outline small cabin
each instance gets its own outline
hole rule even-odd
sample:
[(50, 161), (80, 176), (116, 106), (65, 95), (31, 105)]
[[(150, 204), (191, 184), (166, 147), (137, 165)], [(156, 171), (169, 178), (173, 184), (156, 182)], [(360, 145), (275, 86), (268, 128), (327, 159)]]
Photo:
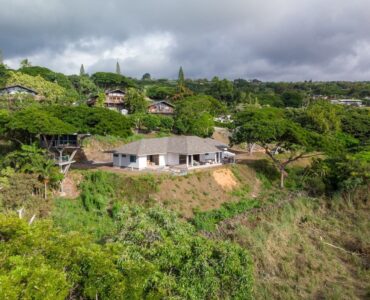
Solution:
[(80, 141), (80, 135), (76, 134), (64, 134), (62, 135), (43, 135), (41, 141), (41, 145), (46, 148), (48, 149), (55, 148), (79, 148), (80, 146), (79, 139)]
[(164, 100), (160, 100), (162, 101), (157, 101), (150, 104), (149, 103), (148, 109), (148, 113), (155, 114), (159, 114), (170, 115), (174, 114), (174, 105)]

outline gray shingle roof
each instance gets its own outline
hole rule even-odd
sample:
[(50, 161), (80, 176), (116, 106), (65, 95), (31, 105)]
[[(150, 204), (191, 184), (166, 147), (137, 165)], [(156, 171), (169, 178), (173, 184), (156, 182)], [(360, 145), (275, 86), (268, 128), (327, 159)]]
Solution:
[(23, 89), (29, 91), (31, 93), (33, 93), (37, 95), (38, 93), (34, 90), (24, 86), (17, 84), (15, 85), (7, 86), (3, 88), (0, 88), (0, 91), (5, 91), (12, 88), (19, 87), (21, 89)]
[(224, 144), (211, 139), (205, 139), (195, 136), (175, 136), (173, 137), (154, 138), (148, 139), (144, 139), (127, 144), (118, 148), (114, 150), (117, 153), (137, 155), (137, 156), (150, 155), (171, 153), (186, 154), (193, 154), (212, 153), (220, 151), (220, 147), (224, 148), (228, 146)]
[(169, 106), (174, 108), (175, 106), (171, 103), (165, 100), (157, 100), (159, 101), (154, 101), (148, 104), (148, 106), (152, 106), (158, 104), (163, 103)]

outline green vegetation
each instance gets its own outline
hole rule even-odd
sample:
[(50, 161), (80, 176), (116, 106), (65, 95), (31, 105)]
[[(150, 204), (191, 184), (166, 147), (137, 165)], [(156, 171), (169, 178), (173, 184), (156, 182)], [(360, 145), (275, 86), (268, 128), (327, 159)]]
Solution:
[[(286, 167), (295, 161), (304, 158), (311, 157), (313, 151), (318, 151), (322, 149), (325, 142), (322, 136), (312, 131), (307, 130), (295, 122), (290, 120), (284, 115), (284, 111), (274, 108), (266, 109), (249, 109), (242, 112), (238, 115), (233, 136), (233, 143), (239, 143), (246, 142), (251, 144), (255, 143), (261, 146), (279, 171), (281, 178), (280, 186), (284, 188), (284, 179), (286, 175)], [(288, 153), (288, 157), (280, 157), (276, 155), (279, 151)]]
[(142, 113), (146, 112), (147, 108), (147, 102), (142, 94), (135, 89), (131, 88), (128, 88), (126, 96), (127, 106), (129, 113)]
[(242, 219), (230, 219), (224, 224), (219, 225), (215, 239), (231, 239), (250, 251), (255, 263), (254, 275), (256, 279), (253, 299), (310, 299), (314, 298), (331, 299), (364, 299), (368, 298), (370, 274), (367, 265), (369, 253), (366, 249), (369, 244), (369, 207), (360, 202), (352, 203), (346, 203), (339, 199), (330, 203), (324, 200), (295, 196), (290, 203), (250, 214), (245, 214)]
[(232, 202), (223, 204), (221, 208), (219, 209), (203, 212), (195, 211), (194, 215), (195, 215), (192, 221), (197, 229), (199, 230), (214, 231), (218, 223), (229, 218), (231, 218), (237, 215), (248, 211), (254, 208), (258, 208), (260, 205), (259, 200), (243, 199), (237, 202)]
[(151, 86), (147, 89), (146, 90), (146, 94), (149, 98), (157, 100), (161, 100), (170, 98), (174, 96), (175, 94), (175, 89), (170, 87), (160, 86), (153, 85), (155, 86)]
[(194, 96), (188, 97), (178, 102), (176, 107), (175, 126), (175, 130), (182, 134), (191, 134), (205, 137), (209, 136), (213, 133), (214, 127), (214, 123), (213, 118), (218, 115), (226, 111), (225, 106), (217, 100), (210, 96), (202, 95)]
[(44, 97), (47, 102), (54, 103), (63, 103), (67, 102), (71, 103), (72, 99), (65, 88), (55, 83), (46, 80), (39, 75), (35, 76), (28, 75), (23, 73), (10, 71), (7, 76), (9, 76), (7, 80), (6, 85), (18, 85), (16, 84), (22, 85), (28, 88), (33, 89), (37, 92), (43, 97)]
[[(77, 231), (93, 235), (95, 239), (104, 243), (110, 249), (119, 249), (120, 261), (127, 269), (121, 269), (121, 274), (126, 274), (133, 268), (140, 271), (134, 267), (140, 261), (140, 270), (144, 269), (139, 281), (129, 273), (130, 284), (128, 291), (134, 298), (173, 297), (194, 299), (215, 298), (250, 299), (252, 289), (251, 262), (249, 257), (245, 251), (233, 244), (226, 242), (221, 243), (206, 239), (197, 234), (194, 227), (185, 221), (181, 221), (176, 215), (155, 207), (145, 209), (137, 205), (127, 206), (126, 202), (137, 203), (137, 199), (141, 199), (155, 189), (158, 184), (157, 179), (151, 176), (141, 176), (137, 178), (122, 178), (115, 174), (100, 172), (94, 172), (86, 174), (81, 186), (81, 194), (78, 199), (71, 201), (59, 199), (56, 203), (57, 207), (53, 217), (55, 224), (66, 232)], [(128, 179), (132, 179), (132, 183), (126, 183)], [(119, 190), (119, 186), (127, 184)]]
[(114, 73), (102, 72), (96, 72), (98, 73), (94, 73), (91, 77), (92, 80), (96, 85), (105, 89), (114, 88), (122, 88), (131, 87), (135, 86), (135, 83), (130, 79), (122, 75)]
[(69, 124), (75, 127), (77, 132), (82, 133), (87, 133), (101, 135), (111, 135), (125, 138), (132, 134), (128, 118), (113, 111), (101, 108), (92, 108), (81, 106), (76, 107), (58, 106), (49, 106), (44, 108), (53, 115), (64, 122)]
[[(187, 79), (181, 66), (177, 80), (155, 79), (146, 73), (141, 81), (123, 76), (118, 62), (115, 73), (99, 72), (89, 76), (82, 65), (79, 75), (67, 76), (32, 64), (25, 58), (19, 70), (10, 70), (0, 62), (0, 87), (11, 84), (20, 84), (36, 90), (41, 97), (33, 99), (29, 96), (0, 97), (0, 299), (318, 299), (366, 299), (369, 295), (369, 217), (370, 153), (369, 149), (370, 113), (369, 108), (348, 108), (317, 99), (327, 96), (364, 98), (370, 96), (369, 82), (340, 82), (264, 83), (257, 80)], [(48, 135), (91, 133), (83, 143), (92, 147), (98, 142), (110, 148), (145, 137), (164, 136), (176, 133), (208, 137), (213, 133), (216, 117), (231, 115), (233, 120), (225, 126), (232, 130), (234, 144), (260, 145), (267, 153), (267, 159), (260, 159), (259, 155), (241, 159), (244, 166), (237, 164), (217, 174), (211, 171), (179, 177), (167, 175), (125, 174), (116, 169), (112, 172), (72, 170), (68, 179), (74, 199), (60, 198), (56, 195), (63, 177), (46, 150), (40, 149), (40, 142)], [(104, 108), (105, 89), (125, 89), (128, 117)], [(146, 97), (171, 100), (175, 107), (174, 117), (147, 114)], [(84, 105), (86, 98), (97, 95), (97, 107), (91, 108)]]

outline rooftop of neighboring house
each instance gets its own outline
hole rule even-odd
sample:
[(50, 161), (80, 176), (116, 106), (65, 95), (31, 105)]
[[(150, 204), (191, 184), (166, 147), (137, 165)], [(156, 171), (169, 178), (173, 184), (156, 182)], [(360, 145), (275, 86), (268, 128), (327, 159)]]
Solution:
[(125, 91), (124, 91), (120, 89), (114, 89), (112, 90), (106, 90), (105, 93), (106, 95), (111, 94), (119, 94), (123, 95), (126, 94)]
[(152, 106), (155, 105), (160, 104), (162, 103), (174, 108), (175, 106), (173, 104), (166, 100), (156, 100), (158, 101), (154, 101), (148, 104), (148, 106)]
[(0, 94), (6, 92), (13, 90), (16, 90), (18, 92), (25, 92), (30, 93), (35, 95), (39, 94), (36, 91), (21, 85), (10, 85), (12, 86), (7, 86), (3, 88), (0, 88)]
[(347, 102), (362, 102), (362, 100), (358, 99), (332, 99), (332, 101)]
[(148, 139), (144, 139), (127, 144), (116, 149), (115, 150), (116, 153), (135, 155), (139, 156), (161, 154), (171, 153), (184, 154), (190, 155), (194, 154), (213, 153), (222, 151), (226, 148), (228, 148), (228, 145), (210, 138), (202, 138), (195, 136), (175, 136), (173, 137), (154, 138)]

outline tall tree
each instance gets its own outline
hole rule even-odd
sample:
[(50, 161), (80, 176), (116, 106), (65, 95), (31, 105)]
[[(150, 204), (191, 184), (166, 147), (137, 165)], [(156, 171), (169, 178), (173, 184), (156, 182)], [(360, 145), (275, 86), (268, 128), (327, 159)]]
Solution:
[[(272, 108), (267, 109), (250, 109), (243, 112), (238, 115), (235, 121), (235, 129), (232, 138), (233, 143), (240, 143), (244, 142), (251, 143), (255, 143), (264, 148), (267, 155), (272, 161), (274, 165), (280, 173), (280, 187), (284, 188), (284, 180), (287, 175), (286, 169), (288, 165), (300, 159), (319, 155), (317, 151), (322, 150), (330, 141), (325, 139), (322, 135), (306, 129), (286, 117), (283, 110)], [(284, 155), (277, 155), (278, 152), (286, 154)]]
[(0, 65), (3, 65), (4, 63), (3, 58), (3, 54), (1, 48), (0, 51)]
[(85, 71), (84, 66), (85, 65), (81, 64), (80, 71), (80, 76), (82, 76), (86, 74)]
[(126, 102), (130, 113), (141, 113), (146, 112), (147, 107), (147, 103), (143, 95), (137, 90), (133, 88), (129, 88), (127, 91), (126, 98)]
[(181, 65), (179, 70), (178, 77), (178, 85), (180, 86), (184, 86), (185, 84), (185, 78), (182, 66)]
[(185, 86), (185, 78), (183, 69), (180, 67), (178, 75), (177, 87), (177, 91), (175, 95), (171, 98), (174, 100), (178, 100), (186, 98), (184, 97), (190, 96), (193, 94), (191, 90)]
[(143, 73), (142, 80), (151, 80), (151, 76), (150, 73), (145, 73), (144, 75)]
[(30, 67), (32, 66), (30, 61), (26, 58), (27, 59), (23, 59), (20, 63), (20, 67), (23, 68)]
[(117, 60), (116, 67), (116, 74), (117, 74), (121, 75), (121, 71), (120, 66), (118, 61)]

